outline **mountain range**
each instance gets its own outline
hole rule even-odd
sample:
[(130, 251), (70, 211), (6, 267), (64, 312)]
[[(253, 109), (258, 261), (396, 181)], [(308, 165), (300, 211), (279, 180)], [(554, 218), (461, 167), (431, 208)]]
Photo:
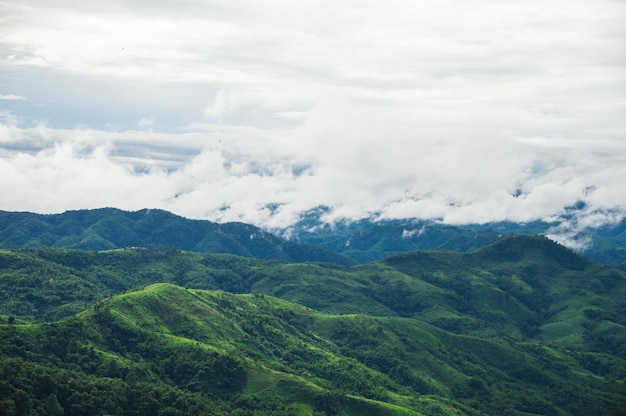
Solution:
[(353, 260), (329, 250), (316, 246), (287, 241), (252, 225), (241, 223), (228, 223), (220, 224), (209, 221), (187, 219), (162, 210), (148, 209), (132, 212), (111, 208), (89, 210), (67, 211), (61, 214), (52, 214), (46, 215), (24, 212), (14, 212), (0, 211), (0, 248), (49, 247), (57, 247), (88, 250), (104, 250), (133, 247), (171, 247), (183, 250), (198, 252), (227, 253), (246, 257), (269, 258), (287, 262), (319, 261), (340, 264), (355, 264)]
[[(410, 220), (371, 220), (325, 222), (323, 218), (327, 210), (320, 208), (304, 213), (298, 222), (286, 228), (269, 230), (242, 223), (228, 223), (220, 224), (205, 220), (190, 220), (162, 210), (148, 209), (132, 212), (111, 208), (70, 211), (59, 214), (42, 215), (33, 213), (0, 211), (0, 248), (44, 247), (48, 246), (92, 250), (103, 250), (128, 247), (171, 247), (188, 251), (221, 253), (291, 262), (320, 262), (348, 265), (376, 261), (392, 255), (415, 250), (442, 250), (468, 252), (479, 248), (501, 236), (509, 234), (548, 235), (556, 234), (563, 223), (538, 221), (526, 223), (502, 222), (484, 224), (448, 225), (432, 221)], [(626, 219), (614, 224), (587, 229), (575, 237), (580, 241), (587, 241), (577, 252), (594, 261), (616, 265), (626, 271)]]
[[(568, 241), (576, 251), (593, 261), (616, 265), (626, 268), (626, 217), (622, 216), (621, 221), (610, 222), (594, 227), (572, 227), (579, 222), (578, 216), (584, 216), (585, 205), (577, 205), (568, 209), (566, 213), (557, 219), (549, 221), (538, 220), (522, 223), (506, 221), (477, 224), (451, 225), (432, 220), (405, 219), (401, 220), (377, 219), (375, 215), (370, 218), (358, 220), (337, 220), (329, 223), (324, 217), (331, 212), (323, 207), (316, 208), (302, 214), (298, 222), (289, 227), (275, 232), (289, 240), (317, 245), (347, 256), (361, 263), (379, 260), (391, 255), (413, 250), (446, 250), (467, 252), (477, 249), (501, 235), (512, 234), (547, 235), (556, 240)], [(621, 217), (617, 214), (611, 215), (607, 217)]]
[(127, 415), (159, 414), (291, 415), (621, 415), (626, 405), (626, 274), (614, 267), (593, 262), (542, 236), (505, 235), (471, 252), (415, 251), (391, 256), (376, 262), (351, 266), (322, 263), (291, 263), (231, 255), (182, 251), (174, 248), (150, 247), (91, 251), (48, 247), (0, 250), (0, 293), (2, 297), (0, 333), (0, 405), (4, 414)]

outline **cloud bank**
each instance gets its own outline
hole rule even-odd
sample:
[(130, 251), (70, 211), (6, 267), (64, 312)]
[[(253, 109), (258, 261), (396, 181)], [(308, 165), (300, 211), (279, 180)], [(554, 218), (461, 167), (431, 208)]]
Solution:
[(115, 1), (100, 5), (74, 1), (26, 0), (17, 4), (0, 2), (0, 70), (6, 75), (0, 84), (0, 191), (4, 196), (0, 209), (49, 212), (106, 206), (134, 209), (158, 207), (189, 217), (225, 221), (243, 221), (269, 228), (287, 227), (303, 212), (321, 205), (332, 208), (327, 220), (362, 217), (435, 219), (452, 224), (559, 219), (569, 205), (583, 206), (576, 226), (592, 227), (624, 217), (626, 210), (626, 101), (625, 4), (618, 1), (439, 1), (287, 2), (279, 1), (205, 2)]

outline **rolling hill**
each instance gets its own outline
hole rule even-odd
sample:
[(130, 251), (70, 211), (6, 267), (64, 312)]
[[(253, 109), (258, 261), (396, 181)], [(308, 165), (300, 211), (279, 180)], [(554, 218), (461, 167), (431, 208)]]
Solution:
[(316, 263), (294, 264), (224, 255), (185, 252), (166, 248), (116, 250), (99, 252), (44, 248), (0, 252), (0, 293), (5, 301), (0, 307), (0, 313), (28, 321), (45, 321), (70, 315), (105, 297), (147, 284), (166, 282), (192, 288), (273, 295), (324, 312), (415, 318), (449, 331), (484, 336), (508, 336), (521, 339), (527, 337), (562, 342), (568, 345), (615, 344), (613, 348), (624, 349), (614, 338), (625, 338), (626, 274), (612, 267), (588, 261), (545, 237), (533, 236), (504, 236), (474, 252), (412, 252), (390, 257), (380, 262), (348, 267)]
[(0, 296), (7, 300), (1, 304), (0, 340), (3, 408), (27, 415), (25, 408), (38, 410), (63, 408), (65, 414), (283, 414), (319, 415), (326, 414), (419, 415), (456, 414), (479, 415), (551, 415), (620, 414), (626, 403), (626, 274), (615, 268), (592, 262), (542, 236), (504, 236), (470, 253), (436, 251), (403, 253), (374, 263), (349, 267), (316, 263), (292, 264), (220, 254), (195, 253), (163, 248), (92, 251), (45, 248), (0, 251)]
[(586, 241), (579, 253), (591, 260), (626, 267), (626, 217), (619, 222), (574, 232), (568, 222), (576, 222), (576, 215), (581, 214), (577, 207), (571, 207), (561, 219), (548, 222), (538, 220), (525, 223), (519, 223), (507, 221), (479, 224), (452, 225), (444, 224), (434, 221), (409, 219), (403, 220), (380, 220), (364, 219), (355, 221), (347, 220), (339, 221), (329, 224), (322, 219), (330, 211), (321, 207), (303, 214), (297, 223), (283, 230), (279, 230), (278, 234), (295, 241), (317, 245), (352, 258), (361, 263), (376, 261), (392, 255), (414, 250), (444, 250), (468, 252), (479, 248), (502, 235), (512, 234), (545, 235), (566, 233), (570, 238), (580, 242)]
[(171, 247), (186, 251), (220, 253), (290, 262), (316, 261), (347, 265), (354, 264), (353, 260), (331, 251), (313, 245), (290, 242), (251, 225), (240, 223), (231, 223), (219, 224), (203, 220), (190, 220), (162, 210), (148, 209), (132, 212), (111, 208), (89, 210), (69, 211), (59, 214), (46, 215), (24, 212), (12, 212), (0, 211), (0, 248), (55, 247), (89, 250), (106, 250), (131, 247)]
[[(411, 318), (326, 314), (270, 296), (230, 294), (226, 292), (188, 289), (170, 284), (156, 284), (105, 299), (80, 313), (55, 323), (0, 326), (2, 361), (0, 383), (5, 414), (19, 414), (53, 408), (66, 415), (103, 414), (221, 414), (225, 415), (284, 414), (406, 415), (559, 414), (620, 414), (624, 404), (623, 383), (614, 378), (626, 370), (623, 360), (572, 351), (536, 342), (515, 342), (505, 339), (490, 340), (447, 332)], [(588, 363), (595, 358), (613, 367), (610, 375)]]
[[(105, 250), (128, 247), (170, 247), (187, 251), (211, 253), (223, 253), (288, 262), (323, 262), (344, 265), (374, 262), (402, 252), (440, 250), (468, 252), (478, 249), (502, 235), (515, 234), (548, 235), (562, 223), (537, 221), (526, 223), (502, 222), (484, 224), (448, 225), (431, 221), (409, 220), (379, 220), (339, 221), (332, 224), (325, 223), (322, 218), (327, 211), (321, 208), (305, 213), (297, 223), (284, 229), (265, 230), (248, 224), (238, 223), (220, 224), (204, 220), (190, 220), (162, 210), (148, 209), (132, 212), (111, 208), (70, 211), (59, 214), (46, 215), (24, 212), (0, 211), (0, 248), (55, 247), (90, 250)], [(586, 230), (575, 238), (587, 240), (586, 248), (579, 253), (591, 260), (614, 265), (626, 270), (626, 218), (619, 223)]]

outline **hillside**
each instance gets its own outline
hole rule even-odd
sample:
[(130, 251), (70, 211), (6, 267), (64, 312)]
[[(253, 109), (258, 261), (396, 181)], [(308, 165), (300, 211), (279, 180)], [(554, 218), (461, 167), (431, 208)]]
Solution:
[(82, 310), (95, 301), (143, 285), (164, 281), (192, 288), (273, 295), (321, 311), (338, 314), (359, 314), (415, 318), (448, 331), (484, 337), (508, 336), (517, 339), (538, 339), (626, 356), (624, 341), (626, 337), (626, 274), (614, 268), (588, 261), (544, 237), (526, 236), (510, 236), (501, 238), (479, 250), (469, 253), (443, 252), (413, 252), (391, 257), (381, 262), (358, 266), (346, 267), (321, 264), (290, 264), (231, 256), (185, 252), (169, 249), (120, 250), (101, 252), (55, 249), (28, 249), (0, 252), (0, 294), (6, 301), (0, 305), (0, 314), (31, 322), (59, 319)]
[(503, 338), (491, 340), (451, 333), (409, 318), (327, 314), (269, 296), (231, 294), (226, 292), (188, 289), (169, 284), (157, 284), (105, 299), (78, 314), (52, 324), (0, 325), (0, 350), (2, 354), (0, 385), (4, 414), (44, 412), (69, 416), (89, 414), (228, 415), (428, 415), (619, 414), (626, 403), (622, 383), (626, 375), (625, 361), (608, 355), (577, 352), (536, 342), (517, 342)]
[(231, 223), (219, 224), (208, 221), (186, 219), (162, 210), (148, 209), (132, 212), (111, 208), (90, 210), (70, 211), (61, 214), (45, 215), (22, 212), (12, 212), (0, 211), (0, 248), (54, 247), (89, 250), (106, 250), (131, 247), (171, 247), (186, 251), (220, 253), (290, 262), (305, 262), (316, 261), (347, 265), (355, 262), (332, 251), (311, 245), (291, 242), (285, 240), (251, 225), (240, 223)]
[(565, 224), (569, 221), (573, 221), (577, 212), (572, 208), (565, 217), (553, 222), (535, 221), (524, 223), (518, 223), (506, 221), (482, 224), (449, 225), (427, 220), (376, 220), (366, 219), (355, 221), (344, 220), (329, 224), (322, 219), (328, 212), (321, 207), (304, 214), (299, 222), (278, 233), (294, 241), (317, 245), (354, 259), (360, 263), (376, 261), (392, 255), (414, 250), (443, 250), (467, 252), (475, 250), (492, 241), (501, 235), (515, 234), (542, 235), (558, 234), (565, 231), (569, 238), (579, 241), (586, 241), (585, 247), (580, 253), (590, 260), (615, 265), (626, 264), (626, 218), (615, 224), (609, 224), (596, 228), (588, 228), (573, 234)]
[[(320, 208), (304, 214), (297, 223), (284, 229), (275, 229), (270, 232), (248, 224), (238, 223), (219, 224), (204, 220), (190, 220), (162, 210), (148, 209), (132, 212), (111, 208), (89, 210), (68, 211), (61, 214), (47, 215), (23, 212), (0, 211), (0, 248), (54, 247), (89, 250), (105, 250), (130, 247), (168, 247), (188, 251), (210, 253), (226, 253), (240, 256), (279, 260), (285, 262), (321, 262), (345, 265), (374, 262), (396, 254), (412, 251), (427, 251), (440, 250), (468, 252), (478, 249), (502, 235), (518, 234), (533, 235), (550, 235), (561, 223), (536, 221), (528, 223), (504, 222), (456, 226), (421, 220), (339, 221), (330, 225), (322, 220), (326, 210)], [(626, 218), (619, 223), (586, 230), (574, 239), (589, 241), (587, 245), (580, 253), (590, 260), (618, 266), (626, 271)]]
[(535, 236), (506, 236), (470, 253), (436, 251), (403, 253), (376, 263), (349, 267), (325, 264), (291, 264), (219, 254), (195, 253), (163, 248), (90, 251), (44, 248), (0, 251), (1, 333), (3, 407), (27, 415), (19, 403), (34, 409), (58, 405), (68, 414), (93, 414), (93, 409), (112, 414), (146, 414), (163, 408), (159, 414), (341, 414), (404, 415), (421, 414), (514, 415), (619, 414), (626, 404), (626, 274), (614, 268), (589, 261), (546, 238)]

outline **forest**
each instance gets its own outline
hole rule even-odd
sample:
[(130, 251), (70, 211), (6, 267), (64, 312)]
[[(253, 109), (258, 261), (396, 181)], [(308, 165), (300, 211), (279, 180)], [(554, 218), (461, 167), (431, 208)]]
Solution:
[(171, 248), (152, 248), (91, 251), (50, 248), (33, 248), (0, 251), (0, 292), (2, 296), (0, 334), (0, 407), (6, 415), (54, 414), (75, 415), (291, 414), (298, 415), (512, 415), (619, 415), (626, 406), (626, 274), (610, 266), (594, 263), (545, 238), (536, 236), (505, 236), (473, 252), (409, 252), (364, 265), (344, 266), (321, 263), (288, 263), (222, 254), (194, 253)]

